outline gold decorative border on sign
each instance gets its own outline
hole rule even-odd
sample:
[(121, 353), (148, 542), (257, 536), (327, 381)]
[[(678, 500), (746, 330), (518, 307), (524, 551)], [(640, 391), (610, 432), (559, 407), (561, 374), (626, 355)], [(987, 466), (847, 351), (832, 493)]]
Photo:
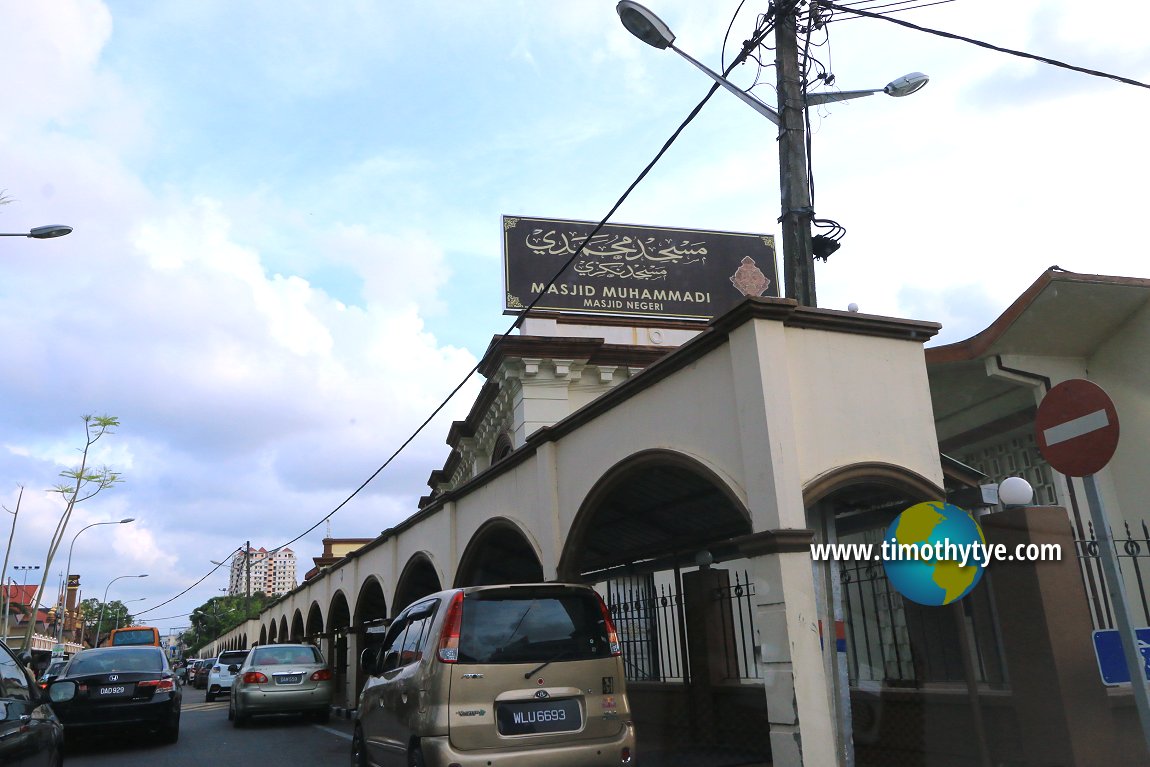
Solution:
[(516, 309), (520, 309), (525, 308), (518, 297), (511, 294), (512, 293), (507, 293), (507, 308)]
[(505, 231), (513, 229), (517, 226), (519, 222), (519, 218), (505, 217), (504, 222)]

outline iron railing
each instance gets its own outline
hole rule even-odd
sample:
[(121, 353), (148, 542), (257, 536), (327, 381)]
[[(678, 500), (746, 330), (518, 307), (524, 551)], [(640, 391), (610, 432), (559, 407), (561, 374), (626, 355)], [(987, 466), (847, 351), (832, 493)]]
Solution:
[[(687, 684), (691, 681), (686, 609), (678, 575), (673, 570), (605, 582), (606, 600), (621, 643), (628, 681), (655, 681)], [(716, 602), (707, 609), (716, 608), (723, 638), (720, 661), (724, 679), (731, 681), (760, 680), (762, 676), (755, 648), (754, 605), (754, 586), (747, 572), (731, 571), (733, 582), (725, 587), (715, 589), (710, 598)]]
[[(1129, 521), (1123, 524), (1124, 537), (1117, 536), (1111, 531), (1120, 569), (1130, 598), (1131, 606), (1134, 610), (1133, 617), (1140, 626), (1150, 625), (1150, 602), (1146, 580), (1150, 572), (1150, 527), (1143, 521), (1132, 531)], [(1095, 629), (1111, 629), (1115, 627), (1112, 602), (1109, 590), (1102, 577), (1099, 558), (1099, 542), (1092, 522), (1087, 522), (1086, 538), (1075, 538), (1076, 555), (1080, 564)], [(1141, 535), (1136, 534), (1139, 525), (1141, 529)]]

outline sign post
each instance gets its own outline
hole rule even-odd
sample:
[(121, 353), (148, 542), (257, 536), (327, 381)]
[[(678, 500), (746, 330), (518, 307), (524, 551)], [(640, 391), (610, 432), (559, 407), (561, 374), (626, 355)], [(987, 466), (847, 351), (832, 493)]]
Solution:
[(1131, 685), (1147, 751), (1150, 752), (1150, 700), (1144, 672), (1145, 660), (1140, 650), (1121, 574), (1113, 537), (1094, 474), (1107, 464), (1115, 452), (1119, 437), (1119, 422), (1113, 402), (1101, 387), (1086, 379), (1072, 379), (1059, 384), (1048, 392), (1039, 406), (1035, 420), (1036, 439), (1040, 452), (1053, 468), (1069, 477), (1079, 477), (1083, 479), (1090, 514), (1097, 538), (1099, 557), (1112, 602), (1124, 658), (1130, 673)]

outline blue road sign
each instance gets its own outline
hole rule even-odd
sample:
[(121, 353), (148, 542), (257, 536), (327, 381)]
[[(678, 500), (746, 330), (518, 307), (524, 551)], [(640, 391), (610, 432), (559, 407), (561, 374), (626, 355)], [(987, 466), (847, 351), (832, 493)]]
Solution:
[[(1103, 682), (1107, 685), (1130, 684), (1131, 676), (1124, 655), (1119, 630), (1100, 630), (1093, 632), (1094, 649)], [(1139, 651), (1144, 659), (1143, 675), (1150, 681), (1150, 628), (1136, 628), (1135, 632)]]

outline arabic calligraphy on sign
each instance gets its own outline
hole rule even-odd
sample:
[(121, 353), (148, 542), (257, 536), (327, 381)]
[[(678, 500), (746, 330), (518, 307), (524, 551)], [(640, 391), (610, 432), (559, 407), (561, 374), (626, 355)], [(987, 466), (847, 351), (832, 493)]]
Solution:
[(646, 280), (666, 280), (669, 266), (683, 266), (697, 263), (705, 264), (709, 250), (704, 242), (687, 239), (644, 237), (613, 233), (600, 233), (589, 238), (576, 232), (553, 229), (535, 228), (526, 236), (524, 243), (528, 250), (536, 255), (561, 256), (580, 256), (572, 268), (583, 277), (601, 277)]

